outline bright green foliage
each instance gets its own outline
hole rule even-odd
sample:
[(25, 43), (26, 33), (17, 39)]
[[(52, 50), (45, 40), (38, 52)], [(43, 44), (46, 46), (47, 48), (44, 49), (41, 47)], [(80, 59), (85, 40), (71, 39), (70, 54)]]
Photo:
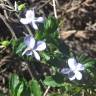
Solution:
[(25, 8), (25, 2), (24, 4), (20, 4), (18, 7), (18, 11), (23, 11)]
[(55, 35), (58, 33), (56, 32), (58, 27), (58, 22), (55, 18), (51, 17), (47, 17), (49, 18), (46, 20), (44, 24), (44, 28), (46, 35), (54, 34)]
[(45, 42), (50, 42), (54, 44), (55, 43), (57, 43), (58, 36), (58, 32), (57, 27), (58, 29), (58, 23), (56, 19), (52, 17), (48, 17), (48, 19), (44, 22), (44, 26), (42, 27), (45, 27), (38, 32), (37, 31), (35, 35), (36, 39), (44, 39), (47, 41)]
[(17, 40), (12, 40), (11, 43), (12, 49), (15, 54), (21, 55), (23, 51), (26, 47), (26, 45), (24, 43), (22, 38), (21, 38)]
[(19, 52), (19, 54), (22, 53), (23, 49), (26, 47), (24, 43), (22, 43), (17, 47), (16, 51), (17, 55)]
[(5, 41), (1, 41), (0, 44), (0, 45), (4, 47), (8, 47), (10, 43), (10, 41), (6, 40)]
[(34, 79), (29, 82), (28, 82), (25, 80), (21, 78), (17, 75), (16, 74), (12, 74), (10, 79), (9, 82), (10, 96), (42, 96), (42, 92), (39, 84), (38, 81), (34, 80)]
[(17, 74), (12, 74), (10, 79), (9, 80), (9, 86), (10, 92), (10, 96), (26, 96), (27, 93), (27, 96), (31, 96), (29, 92), (30, 92), (28, 88), (27, 82), (23, 79), (21, 77), (21, 80)]
[[(18, 94), (19, 91), (19, 96), (20, 96), (20, 93), (23, 92), (21, 91), (22, 89), (19, 89), (20, 86), (20, 80), (19, 80), (19, 77), (16, 74), (14, 74), (11, 77), (9, 82), (10, 94), (11, 94), (11, 96), (18, 96), (17, 94)], [(22, 83), (21, 86), (22, 86)], [(19, 89), (19, 90), (18, 89)], [(21, 91), (21, 92), (20, 92)]]
[(34, 80), (30, 81), (30, 90), (33, 95), (34, 96), (42, 96), (42, 92), (39, 84), (38, 82), (39, 81)]

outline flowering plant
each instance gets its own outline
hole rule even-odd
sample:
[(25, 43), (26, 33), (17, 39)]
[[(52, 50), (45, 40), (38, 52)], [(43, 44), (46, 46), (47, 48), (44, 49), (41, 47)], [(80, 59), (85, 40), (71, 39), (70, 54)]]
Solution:
[(38, 51), (42, 51), (46, 49), (46, 43), (43, 41), (38, 41), (36, 42), (33, 36), (27, 36), (24, 38), (24, 42), (27, 47), (22, 54), (22, 55), (27, 54), (25, 55), (29, 56), (33, 54), (34, 54), (34, 57), (38, 60), (40, 61), (40, 57), (38, 53), (36, 52)]
[(82, 78), (82, 74), (83, 73), (79, 72), (84, 70), (84, 65), (82, 65), (82, 64), (77, 62), (75, 58), (69, 58), (68, 61), (69, 68), (63, 68), (61, 71), (62, 74), (68, 74), (69, 79), (71, 80), (78, 79), (76, 80), (81, 80)]
[(36, 18), (35, 15), (34, 9), (32, 10), (27, 10), (26, 15), (25, 13), (25, 18), (21, 18), (20, 21), (22, 24), (29, 24), (36, 30), (38, 30), (38, 27), (36, 23), (41, 23), (45, 20), (43, 19), (45, 18), (41, 17)]
[[(62, 96), (67, 94), (67, 96), (81, 96), (82, 93), (85, 92), (89, 91), (92, 96), (91, 91), (96, 91), (96, 74), (95, 76), (96, 70), (96, 60), (90, 59), (89, 57), (83, 56), (81, 53), (80, 55), (76, 54), (65, 45), (60, 38), (59, 31), (59, 24), (58, 20), (53, 17), (50, 16), (44, 20), (44, 18), (42, 17), (36, 17), (35, 14), (35, 10), (33, 9), (28, 9), (25, 14), (25, 18), (19, 18), (21, 19), (19, 21), (23, 24), (29, 24), (35, 29), (33, 34), (30, 27), (31, 26), (25, 26), (26, 30), (20, 34), (23, 34), (19, 36), (18, 36), (17, 40), (12, 39), (12, 40), (4, 42), (0, 42), (0, 48), (6, 48), (9, 46), (13, 47), (12, 48), (12, 53), (20, 59), (16, 62), (16, 63), (21, 60), (18, 70), (15, 72), (19, 73), (20, 72), (24, 73), (23, 78), (21, 78), (15, 74), (11, 75), (11, 77), (9, 81), (10, 96), (47, 96), (46, 93), (49, 96)], [(20, 7), (19, 5), (20, 12), (24, 12), (26, 5), (22, 3)], [(42, 24), (38, 28), (38, 23)], [(65, 75), (67, 75), (68, 79), (67, 80)], [(31, 57), (34, 55), (35, 59)], [(19, 9), (18, 12), (16, 13), (19, 13)], [(28, 76), (25, 75), (28, 74)], [(23, 36), (25, 37), (20, 37)], [(50, 89), (51, 86), (51, 91)], [(87, 91), (85, 90), (88, 89)]]

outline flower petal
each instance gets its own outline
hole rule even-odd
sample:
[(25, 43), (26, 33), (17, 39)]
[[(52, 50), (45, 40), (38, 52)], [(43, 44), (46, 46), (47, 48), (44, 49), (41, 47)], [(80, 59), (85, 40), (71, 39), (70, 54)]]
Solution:
[(35, 19), (35, 14), (34, 9), (32, 10), (27, 10), (26, 15), (25, 15), (27, 19), (31, 18), (29, 19), (33, 20)]
[(33, 49), (34, 56), (36, 59), (36, 60), (40, 61), (40, 57), (38, 53), (34, 50)]
[(81, 80), (82, 79), (82, 75), (81, 72), (77, 71), (75, 71), (75, 76), (77, 80)]
[(28, 56), (32, 55), (32, 50), (28, 50), (28, 48), (26, 48), (22, 54), (22, 56), (25, 54)]
[(27, 56), (31, 56), (33, 54), (32, 51), (33, 50), (29, 50), (25, 53)]
[(27, 48), (23, 51), (22, 56), (26, 53), (28, 48)]
[(70, 71), (72, 71), (68, 68), (63, 68), (62, 70), (61, 68), (61, 73), (64, 74), (69, 74)]
[(70, 71), (68, 75), (69, 80), (71, 81), (75, 79), (76, 78), (74, 72), (72, 71)]
[(35, 21), (40, 23), (44, 22), (44, 18), (42, 17), (38, 17)]
[(20, 21), (22, 24), (28, 24), (32, 22), (33, 21), (29, 18), (21, 18)]
[(24, 38), (24, 42), (27, 46), (28, 47), (32, 49), (34, 48), (35, 44), (35, 38), (34, 40), (33, 36), (27, 36)]
[(77, 63), (75, 59), (76, 58), (69, 58), (68, 60), (68, 64), (71, 70), (76, 70)]
[(75, 80), (76, 76), (75, 78), (75, 74), (73, 77), (69, 77), (69, 79), (70, 81)]
[(79, 70), (77, 71), (81, 70), (81, 71), (85, 69), (83, 64), (79, 63), (78, 64), (76, 68), (76, 70)]
[(32, 27), (36, 30), (38, 30), (38, 27), (36, 23), (34, 22), (36, 21), (32, 21)]
[(43, 41), (39, 41), (36, 43), (36, 47), (35, 50), (40, 51), (42, 51), (46, 49), (46, 43)]

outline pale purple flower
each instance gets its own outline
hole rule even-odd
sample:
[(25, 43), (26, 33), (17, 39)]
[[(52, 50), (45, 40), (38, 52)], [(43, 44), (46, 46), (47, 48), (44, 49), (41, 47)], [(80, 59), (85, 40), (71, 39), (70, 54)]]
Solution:
[(45, 18), (41, 17), (36, 18), (35, 15), (34, 9), (32, 10), (27, 10), (26, 15), (25, 13), (25, 18), (21, 18), (20, 21), (22, 24), (31, 24), (32, 27), (36, 30), (38, 30), (38, 27), (36, 23), (41, 23), (45, 20), (43, 19)]
[(27, 47), (22, 54), (22, 55), (27, 54), (25, 55), (29, 56), (33, 54), (35, 58), (39, 61), (40, 61), (40, 57), (37, 51), (42, 51), (46, 49), (46, 43), (43, 41), (38, 41), (36, 42), (34, 38), (32, 37), (34, 36), (27, 36), (24, 38), (24, 42)]
[(81, 80), (82, 78), (82, 74), (83, 73), (79, 72), (84, 70), (84, 65), (82, 65), (82, 64), (77, 62), (75, 58), (69, 58), (68, 60), (68, 64), (69, 68), (63, 68), (61, 71), (62, 74), (67, 74), (70, 81), (71, 80), (75, 80), (73, 79)]

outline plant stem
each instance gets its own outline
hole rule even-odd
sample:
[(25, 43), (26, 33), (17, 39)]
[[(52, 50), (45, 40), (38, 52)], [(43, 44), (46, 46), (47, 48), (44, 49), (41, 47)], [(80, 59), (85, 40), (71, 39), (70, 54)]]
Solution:
[(46, 96), (50, 88), (50, 86), (48, 86), (46, 90), (47, 91), (45, 91), (43, 96)]
[(57, 16), (56, 5), (55, 0), (53, 0), (53, 3), (54, 15), (57, 20)]
[(34, 78), (34, 77), (31, 71), (29, 64), (27, 64), (27, 69), (30, 75), (31, 79)]

